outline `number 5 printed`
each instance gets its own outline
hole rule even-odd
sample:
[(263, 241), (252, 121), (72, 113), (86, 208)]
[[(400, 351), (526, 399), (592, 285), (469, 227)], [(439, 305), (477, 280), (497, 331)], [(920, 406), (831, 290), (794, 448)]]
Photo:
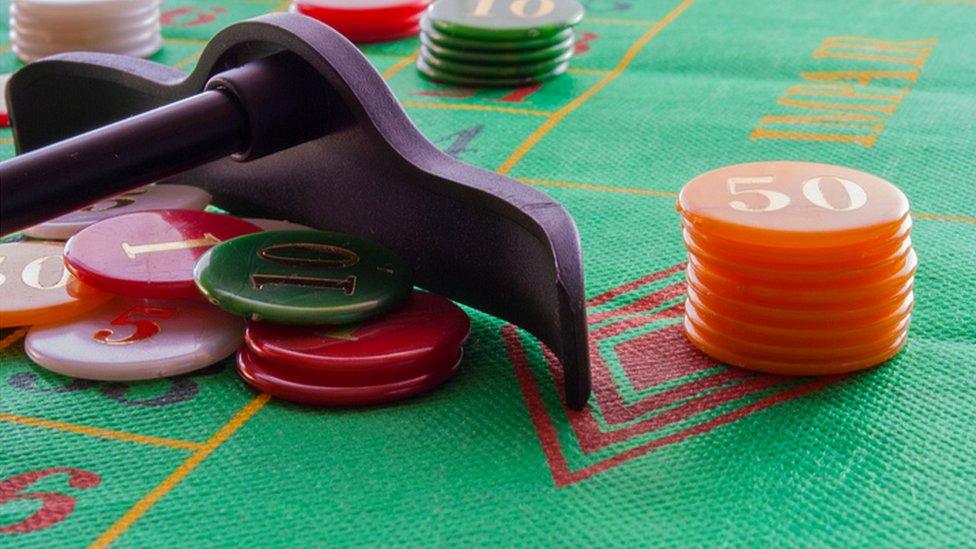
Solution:
[(755, 212), (769, 212), (781, 209), (789, 205), (791, 199), (787, 195), (781, 192), (772, 190), (755, 188), (739, 189), (739, 185), (771, 184), (774, 178), (771, 176), (763, 176), (761, 177), (730, 177), (727, 182), (729, 191), (732, 195), (755, 194), (763, 196), (767, 199), (768, 203), (765, 207), (757, 208), (751, 208), (744, 202), (740, 200), (734, 200), (729, 202), (729, 206), (738, 211)]
[(92, 336), (95, 341), (112, 345), (126, 345), (147, 339), (156, 335), (161, 329), (158, 323), (150, 320), (143, 320), (130, 318), (136, 315), (141, 315), (159, 318), (170, 318), (175, 310), (171, 309), (155, 307), (137, 306), (120, 315), (110, 323), (114, 326), (131, 326), (135, 328), (132, 334), (123, 338), (109, 339), (115, 332), (109, 328), (98, 329)]
[[(868, 199), (866, 191), (855, 182), (840, 177), (822, 176), (807, 179), (801, 184), (802, 195), (812, 204), (820, 208), (837, 212), (847, 212), (859, 209), (867, 203)], [(765, 188), (740, 188), (741, 185), (765, 185), (773, 183), (773, 176), (758, 176), (756, 177), (730, 177), (727, 181), (729, 193), (733, 195), (755, 194), (765, 197), (767, 204), (763, 207), (751, 207), (742, 200), (733, 200), (728, 203), (730, 207), (738, 211), (751, 212), (770, 212), (782, 209), (791, 204), (790, 196), (782, 192)], [(842, 207), (833, 205), (824, 194), (823, 183), (829, 180), (837, 181), (847, 196), (848, 204)]]
[(32, 500), (40, 503), (40, 508), (30, 516), (14, 524), (0, 526), (0, 534), (29, 533), (49, 527), (62, 521), (72, 513), (75, 507), (76, 498), (65, 494), (52, 492), (24, 492), (25, 489), (44, 477), (61, 474), (68, 474), (68, 485), (76, 489), (88, 489), (99, 485), (101, 481), (99, 475), (85, 470), (73, 468), (51, 468), (22, 474), (0, 481), (0, 507), (10, 502)]

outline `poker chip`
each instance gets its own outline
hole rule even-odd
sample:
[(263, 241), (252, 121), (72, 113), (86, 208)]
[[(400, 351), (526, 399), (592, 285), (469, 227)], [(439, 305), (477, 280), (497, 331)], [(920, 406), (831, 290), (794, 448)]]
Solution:
[(427, 64), (433, 69), (463, 76), (511, 78), (530, 77), (543, 77), (568, 62), (572, 55), (572, 51), (568, 50), (560, 55), (551, 59), (528, 63), (516, 63), (501, 65), (494, 64), (490, 65), (473, 64), (440, 58), (423, 45), (420, 49), (420, 55)]
[(521, 0), (439, 0), (430, 7), (420, 21), (421, 47), (416, 63), (419, 73), (428, 79), (447, 84), (478, 87), (500, 86), (507, 87), (523, 86), (545, 81), (565, 72), (574, 53), (574, 27), (583, 19), (584, 9), (576, 0), (543, 0), (532, 2)]
[(65, 261), (69, 269), (79, 280), (104, 291), (124, 296), (166, 299), (199, 297), (194, 281), (193, 270), (200, 256), (216, 244), (241, 235), (261, 231), (257, 226), (231, 216), (192, 210), (155, 210), (126, 214), (102, 220), (82, 230), (68, 240), (65, 246)]
[(415, 35), (419, 32), (419, 19), (431, 0), (364, 0), (360, 1), (342, 0), (297, 0), (291, 3), (291, 11), (311, 17), (329, 25), (350, 40), (357, 43), (367, 43), (397, 40)]
[(195, 269), (196, 284), (201, 292), (215, 304), (229, 312), (250, 319), (292, 324), (344, 324), (361, 321), (388, 312), (403, 302), (412, 289), (412, 274), (408, 265), (388, 249), (358, 237), (323, 231), (273, 231), (253, 234), (222, 243), (201, 257)]
[(441, 46), (457, 50), (465, 50), (515, 53), (551, 47), (563, 43), (567, 40), (575, 40), (574, 29), (568, 29), (548, 37), (517, 41), (487, 41), (461, 38), (444, 34), (433, 27), (428, 17), (421, 17), (420, 22), (421, 38)]
[(26, 62), (58, 53), (70, 51), (93, 51), (141, 57), (146, 57), (158, 51), (162, 45), (159, 0), (93, 0), (82, 2), (75, 0), (17, 0), (10, 8), (10, 34), (14, 52), (22, 60)]
[(263, 360), (257, 357), (245, 346), (238, 351), (237, 358), (238, 374), (249, 384), (261, 391), (282, 399), (303, 404), (325, 406), (369, 406), (407, 399), (431, 391), (444, 383), (457, 372), (464, 353), (460, 350), (449, 367), (409, 379), (372, 385), (342, 386), (326, 386), (300, 375), (283, 376), (278, 370), (272, 368)]
[(584, 15), (584, 7), (575, 0), (539, 0), (535, 1), (519, 0), (440, 0), (431, 5), (427, 15), (433, 27), (447, 35), (482, 41), (517, 41), (550, 37), (578, 25)]
[(196, 187), (180, 185), (151, 185), (126, 192), (22, 231), (27, 236), (40, 239), (65, 240), (81, 230), (101, 220), (139, 211), (167, 209), (202, 210), (209, 204), (211, 197), (209, 193)]
[(24, 348), (29, 358), (41, 367), (60, 374), (85, 379), (113, 381), (145, 380), (182, 374), (206, 367), (232, 355), (242, 342), (244, 322), (202, 301), (135, 299), (117, 299), (98, 309), (78, 318), (61, 323), (31, 328), (25, 339)]
[(10, 74), (0, 74), (0, 127), (6, 127), (10, 126), (9, 111), (6, 102), (6, 85), (12, 75)]
[(420, 74), (432, 80), (444, 83), (464, 86), (485, 87), (495, 86), (512, 87), (518, 87), (544, 81), (564, 73), (569, 66), (569, 62), (564, 62), (553, 69), (543, 74), (515, 77), (509, 77), (501, 78), (472, 76), (453, 73), (431, 67), (423, 57), (418, 57), (416, 65)]
[(317, 379), (322, 385), (371, 385), (412, 378), (451, 366), (468, 335), (470, 324), (468, 317), (460, 308), (445, 298), (425, 292), (414, 291), (402, 306), (390, 313), (358, 324), (345, 326), (292, 326), (262, 322), (249, 322), (245, 334), (245, 342), (249, 351), (262, 360), (275, 365), (278, 371)]
[(686, 269), (687, 289), (684, 326), (689, 342), (705, 353), (725, 363), (766, 372), (790, 375), (820, 375), (844, 373), (877, 365), (895, 356), (906, 342), (914, 301), (913, 286), (918, 260), (910, 241), (911, 218), (907, 198), (894, 185), (874, 175), (838, 166), (798, 162), (763, 162), (725, 167), (696, 177), (682, 189), (677, 203), (689, 258)]
[(97, 290), (79, 281), (64, 267), (63, 246), (59, 243), (20, 241), (0, 244), (0, 328), (50, 323), (78, 316), (100, 306), (112, 298), (111, 294)]
[(572, 51), (575, 41), (575, 37), (571, 35), (562, 41), (553, 45), (530, 49), (510, 51), (466, 49), (455, 47), (447, 47), (433, 41), (428, 33), (424, 33), (419, 36), (422, 46), (438, 59), (473, 63), (479, 66), (502, 65), (508, 65), (546, 61), (563, 56)]

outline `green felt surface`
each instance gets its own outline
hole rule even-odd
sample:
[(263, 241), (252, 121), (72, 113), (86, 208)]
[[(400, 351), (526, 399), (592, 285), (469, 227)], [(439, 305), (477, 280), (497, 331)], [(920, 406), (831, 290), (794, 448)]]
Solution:
[[(121, 546), (633, 545), (961, 546), (976, 540), (976, 100), (972, 52), (976, 51), (976, 3), (881, 0), (840, 1), (590, 0), (571, 70), (538, 88), (474, 90), (438, 85), (419, 76), (411, 61), (418, 39), (364, 47), (425, 136), (466, 162), (505, 172), (559, 199), (577, 220), (584, 246), (596, 389), (587, 411), (567, 413), (558, 402), (559, 381), (538, 341), (494, 318), (472, 311), (472, 334), (458, 378), (424, 399), (369, 410), (333, 411), (299, 407), (258, 395), (236, 377), (230, 361), (186, 378), (130, 385), (72, 381), (31, 366), (22, 353), (22, 330), (0, 331), (0, 527), (33, 528), (39, 515), (51, 524), (27, 533), (0, 533), (0, 546), (40, 547), (113, 542)], [(842, 378), (782, 379), (728, 368), (692, 351), (679, 330), (684, 259), (674, 195), (692, 176), (719, 166), (768, 159), (807, 160), (845, 165), (880, 175), (906, 191), (916, 221), (912, 236), (919, 258), (914, 315), (906, 350), (881, 368)], [(286, 7), (278, 2), (184, 2), (164, 1), (166, 45), (153, 59), (189, 70), (208, 37), (235, 20)], [(0, 72), (19, 68), (3, 38)], [(0, 129), (0, 155), (13, 155), (11, 131)], [(37, 493), (64, 494), (45, 510)]]

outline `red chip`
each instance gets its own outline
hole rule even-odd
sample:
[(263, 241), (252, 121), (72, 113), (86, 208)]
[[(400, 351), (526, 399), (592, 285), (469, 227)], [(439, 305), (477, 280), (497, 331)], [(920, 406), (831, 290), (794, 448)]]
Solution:
[(316, 19), (332, 27), (352, 41), (359, 43), (389, 41), (408, 37), (419, 33), (419, 21), (426, 7), (430, 4), (430, 0), (369, 0), (354, 2), (339, 0), (300, 0), (292, 3), (293, 11)]
[(345, 21), (368, 21), (379, 22), (404, 20), (423, 12), (433, 0), (296, 0), (293, 4), (293, 9), (299, 13), (315, 18), (327, 23)]
[(261, 231), (256, 225), (230, 216), (192, 210), (157, 210), (123, 215), (101, 221), (84, 229), (67, 241), (64, 254), (67, 267), (80, 280), (94, 287), (112, 293), (133, 297), (156, 298), (195, 298), (200, 297), (194, 282), (193, 270), (199, 257), (216, 244), (241, 235)]
[(463, 310), (446, 298), (426, 292), (414, 291), (404, 305), (390, 313), (357, 325), (343, 326), (296, 326), (257, 322), (248, 322), (245, 338), (246, 346), (265, 363), (274, 366), (274, 371), (287, 376), (302, 376), (324, 386), (351, 386), (374, 385), (402, 381), (445, 369), (453, 365), (470, 329), (470, 322)]
[(460, 349), (451, 366), (411, 379), (390, 383), (350, 387), (323, 386), (302, 377), (283, 377), (280, 371), (250, 352), (246, 345), (239, 350), (237, 357), (238, 372), (245, 381), (257, 389), (281, 399), (304, 404), (331, 406), (366, 406), (406, 399), (432, 390), (447, 381), (457, 370), (461, 360), (461, 353)]

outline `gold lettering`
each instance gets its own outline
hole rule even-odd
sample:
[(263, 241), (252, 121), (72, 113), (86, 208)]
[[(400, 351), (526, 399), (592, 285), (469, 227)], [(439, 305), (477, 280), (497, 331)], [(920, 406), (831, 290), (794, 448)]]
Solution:
[[(65, 267), (62, 255), (50, 255), (33, 260), (24, 267), (21, 277), (24, 284), (36, 289), (43, 290), (47, 290), (59, 288), (67, 285), (70, 278), (70, 274)], [(44, 285), (41, 280), (41, 272), (45, 263), (53, 259), (59, 268), (57, 272), (58, 279), (54, 284), (48, 285)]]
[(881, 132), (886, 117), (880, 115), (853, 113), (839, 113), (837, 114), (809, 115), (769, 115), (762, 118), (760, 124), (765, 125), (773, 125), (777, 124), (788, 125), (822, 125), (862, 129), (873, 129)]
[(131, 259), (136, 259), (136, 256), (141, 254), (194, 248), (199, 247), (212, 246), (221, 242), (218, 238), (209, 233), (205, 233), (203, 238), (188, 240), (139, 245), (133, 245), (123, 242), (121, 246), (126, 255)]
[(340, 290), (346, 295), (354, 295), (356, 286), (356, 275), (349, 275), (344, 279), (322, 278), (292, 275), (282, 275), (254, 273), (251, 277), (252, 286), (257, 290), (261, 290), (270, 285), (280, 285), (297, 286), (301, 287)]
[(916, 83), (919, 75), (919, 70), (905, 71), (863, 70), (858, 71), (853, 70), (851, 71), (839, 71), (805, 72), (801, 73), (801, 77), (806, 80), (811, 81), (828, 82), (842, 80), (848, 80), (855, 81), (863, 86), (868, 86), (876, 79), (899, 79), (911, 83)]
[[(326, 268), (347, 268), (356, 265), (359, 261), (359, 256), (354, 251), (338, 246), (315, 243), (283, 243), (270, 245), (259, 250), (258, 256), (266, 260), (282, 264), (294, 266), (312, 266)], [(312, 254), (320, 254), (320, 257), (311, 257)], [(304, 252), (305, 256), (299, 255)]]
[(886, 62), (906, 64), (921, 68), (930, 54), (934, 45), (938, 43), (938, 38), (933, 38), (914, 40), (887, 41), (867, 37), (849, 36), (827, 38), (813, 54), (813, 59), (849, 59), (876, 62)]
[(829, 142), (852, 143), (861, 145), (867, 148), (873, 147), (877, 139), (878, 132), (873, 132), (867, 135), (847, 134), (828, 134), (809, 132), (794, 132), (771, 130), (764, 128), (756, 128), (750, 135), (750, 140), (767, 139), (773, 139), (807, 141)]
[[(790, 86), (776, 103), (801, 112), (768, 115), (761, 118), (759, 125), (750, 133), (750, 140), (771, 139), (844, 143), (851, 143), (869, 148), (874, 146), (887, 121), (896, 111), (911, 89), (907, 87), (896, 88), (870, 87), (875, 80), (899, 80), (911, 84), (916, 83), (920, 75), (920, 70), (938, 42), (937, 38), (905, 40), (882, 40), (868, 37), (850, 36), (826, 38), (813, 53), (813, 59), (844, 59), (905, 64), (915, 66), (913, 70), (841, 70), (801, 72), (800, 76), (806, 83)], [(836, 129), (836, 133), (830, 131), (824, 132), (825, 128)], [(768, 126), (780, 126), (774, 130)]]
[[(894, 113), (905, 96), (910, 91), (907, 87), (902, 89), (896, 94), (870, 93), (866, 91), (858, 91), (853, 85), (837, 83), (825, 84), (803, 84), (791, 86), (777, 102), (782, 105), (805, 109), (828, 110), (862, 110), (887, 113)], [(802, 97), (818, 97), (844, 99), (849, 99), (854, 101), (812, 101), (796, 99)]]

